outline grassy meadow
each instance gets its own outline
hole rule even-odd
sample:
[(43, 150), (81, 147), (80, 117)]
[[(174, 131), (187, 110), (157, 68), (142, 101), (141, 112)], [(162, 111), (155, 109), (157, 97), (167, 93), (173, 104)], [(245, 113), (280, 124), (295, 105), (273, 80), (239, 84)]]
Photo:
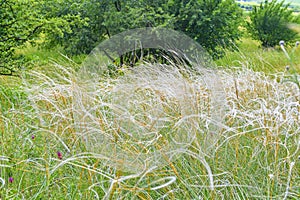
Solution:
[[(94, 128), (100, 129), (105, 133), (114, 135), (117, 128), (110, 124), (112, 116), (105, 102), (112, 98), (111, 91), (117, 85), (113, 78), (100, 83), (98, 96), (94, 97), (96, 112), (90, 117), (84, 107), (86, 99), (82, 99), (74, 78), (84, 56), (71, 59), (55, 50), (46, 50), (30, 47), (17, 51), (32, 60), (32, 70), (25, 72), (21, 78), (1, 76), (0, 82), (0, 199), (178, 199), (300, 199), (300, 90), (295, 83), (289, 80), (289, 72), (285, 66), (293, 67), (300, 73), (300, 49), (295, 50), (292, 62), (286, 58), (281, 49), (261, 49), (255, 41), (245, 38), (238, 43), (239, 52), (226, 52), (225, 57), (215, 62), (219, 67), (216, 73), (223, 87), (225, 96), (221, 121), (215, 122), (211, 117), (210, 90), (197, 80), (180, 79), (176, 76), (159, 77), (158, 84), (167, 84), (163, 80), (183, 82), (185, 86), (175, 90), (159, 89), (159, 94), (140, 92), (136, 103), (127, 112), (133, 116), (143, 115), (133, 120), (116, 121), (136, 131), (135, 126), (141, 130), (148, 131), (152, 128), (162, 135), (163, 142), (158, 143), (160, 147), (177, 138), (176, 134), (187, 135), (192, 134), (193, 139), (185, 148), (174, 150), (179, 159), (164, 158), (164, 165), (149, 162), (143, 167), (129, 171), (123, 169), (132, 167), (121, 159), (115, 159), (114, 147), (109, 147), (112, 152), (97, 151), (103, 144), (93, 146), (94, 152), (78, 132), (91, 130), (87, 129), (78, 130), (76, 116), (91, 120)], [(126, 143), (125, 137), (119, 137), (117, 143), (124, 138), (121, 151), (129, 157), (143, 151), (143, 145)], [(161, 105), (160, 115), (167, 119), (157, 128), (149, 127), (150, 119), (148, 115), (157, 113)], [(211, 122), (220, 124), (218, 129), (212, 133), (206, 128)], [(131, 92), (124, 83), (119, 94), (125, 95)], [(291, 56), (292, 46), (286, 49)], [(155, 111), (150, 108), (154, 105), (159, 105)], [(184, 100), (179, 96), (186, 95)]]

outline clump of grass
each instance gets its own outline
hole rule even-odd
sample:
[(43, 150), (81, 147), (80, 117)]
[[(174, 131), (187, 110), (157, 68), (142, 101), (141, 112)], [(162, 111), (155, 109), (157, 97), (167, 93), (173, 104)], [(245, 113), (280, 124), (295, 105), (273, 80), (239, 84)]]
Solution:
[[(95, 84), (88, 84), (88, 92), (82, 96), (78, 96), (75, 101), (79, 101), (80, 111), (84, 111), (79, 122), (79, 128), (86, 127), (80, 132), (84, 132), (86, 136), (95, 141), (104, 141), (105, 147), (100, 143), (104, 150), (115, 158), (125, 167), (127, 162), (121, 158), (124, 157), (135, 164), (129, 168), (139, 167), (144, 166), (146, 160), (153, 164), (153, 159), (157, 162), (169, 162), (167, 158), (175, 157), (179, 148), (182, 152), (193, 140), (200, 129), (205, 129), (204, 125), (213, 124), (214, 116), (221, 113), (215, 113), (209, 102), (209, 91), (201, 92), (205, 90), (205, 84), (202, 79), (196, 80), (190, 80), (185, 76), (191, 72), (174, 66), (146, 64), (126, 71), (124, 75), (115, 80), (111, 80), (108, 86), (106, 81), (97, 87)], [(116, 142), (128, 148), (125, 152), (117, 147), (115, 156), (111, 150)], [(101, 152), (100, 147), (91, 146), (92, 149), (97, 149)], [(202, 113), (209, 113), (210, 108), (210, 116), (202, 115)], [(85, 97), (90, 100), (84, 105)], [(108, 134), (103, 138), (97, 138), (104, 134)], [(111, 138), (107, 141), (105, 137)], [(133, 152), (129, 149), (136, 149)], [(83, 90), (79, 90), (81, 95)], [(85, 128), (90, 126), (90, 130)], [(122, 154), (120, 157), (116, 154)], [(215, 104), (221, 103), (216, 101)], [(182, 69), (186, 72), (182, 73)], [(91, 85), (93, 89), (91, 92)]]
[[(1, 114), (0, 122), (1, 140), (0, 161), (0, 178), (1, 198), (93, 199), (114, 199), (118, 198), (129, 199), (139, 198), (144, 199), (235, 199), (298, 198), (300, 194), (299, 169), (300, 140), (299, 135), (299, 114), (300, 110), (299, 91), (295, 84), (288, 82), (283, 82), (284, 74), (277, 73), (270, 77), (261, 72), (255, 72), (249, 69), (231, 70), (220, 70), (217, 76), (225, 89), (225, 100), (222, 119), (218, 125), (219, 135), (213, 140), (209, 140), (213, 133), (209, 129), (212, 120), (211, 105), (212, 91), (201, 78), (188, 79), (167, 66), (158, 66), (148, 65), (126, 72), (127, 76), (93, 83), (93, 87), (88, 90), (80, 85), (74, 77), (77, 72), (58, 65), (54, 69), (54, 75), (32, 72), (24, 82), (23, 91), (26, 95), (22, 101), (12, 101), (13, 96), (6, 93), (8, 101), (1, 98), (1, 103), (7, 101), (10, 105)], [(155, 152), (145, 148), (152, 143), (145, 143), (157, 139), (159, 145), (155, 151), (169, 147), (170, 142), (174, 143), (171, 153), (163, 150), (164, 165), (154, 161), (142, 162), (132, 160), (131, 156)], [(146, 79), (145, 72), (153, 73), (158, 79)], [(95, 146), (102, 138), (105, 142)], [(94, 137), (93, 133), (97, 133), (100, 138)], [(162, 134), (159, 138), (153, 133)], [(143, 137), (136, 137), (139, 133)], [(171, 159), (179, 155), (178, 159)], [(130, 167), (135, 170), (126, 170)], [(11, 176), (13, 181), (9, 182)]]
[[(113, 79), (101, 84), (95, 92), (99, 92), (97, 96), (78, 96), (82, 93), (74, 81), (72, 72), (58, 66), (54, 76), (50, 77), (37, 72), (32, 72), (23, 84), (28, 96), (27, 102), (28, 108), (24, 112), (28, 119), (21, 126), (30, 128), (31, 148), (39, 146), (38, 153), (42, 155), (33, 165), (37, 164), (41, 175), (45, 173), (45, 184), (40, 185), (41, 193), (35, 194), (39, 196), (49, 190), (54, 173), (66, 166), (76, 166), (98, 175), (101, 174), (115, 185), (114, 179), (100, 168), (112, 167), (113, 172), (117, 169), (117, 174), (122, 172), (121, 164), (128, 168), (127, 160), (132, 162), (133, 157), (129, 154), (138, 155), (145, 149), (146, 143), (158, 139), (156, 134), (165, 134), (163, 139), (154, 150), (158, 151), (168, 146), (168, 140), (176, 143), (178, 150), (172, 148), (170, 152), (163, 151), (162, 158), (169, 166), (174, 175), (154, 181), (149, 190), (153, 191), (168, 186), (164, 180), (170, 180), (169, 184), (174, 183), (176, 170), (169, 159), (184, 151), (185, 146), (189, 145), (195, 137), (196, 130), (200, 129), (202, 122), (196, 123), (198, 116), (191, 116), (196, 119), (189, 119), (190, 111), (195, 108), (205, 110), (205, 105), (191, 104), (200, 98), (200, 88), (196, 88), (193, 82), (184, 81), (183, 77), (178, 72), (161, 68), (170, 72), (169, 78), (178, 82), (171, 82), (166, 75), (152, 85), (148, 82), (141, 83), (129, 77), (135, 83), (120, 81), (118, 86), (112, 94), (112, 88), (116, 86)], [(96, 129), (97, 137), (101, 136), (103, 129), (109, 137), (118, 137), (109, 142), (105, 137), (104, 141), (118, 144), (118, 140), (124, 143), (119, 148), (128, 154), (118, 152), (114, 154), (112, 145), (103, 152), (96, 149), (103, 140), (98, 138), (94, 141), (89, 140), (87, 145), (84, 140), (91, 135), (86, 132), (82, 133), (82, 125), (77, 123), (86, 117), (89, 123), (85, 124), (85, 130)], [(132, 122), (124, 116), (118, 119), (121, 113), (127, 114), (121, 110), (124, 99), (119, 99), (123, 94), (124, 90), (133, 94), (137, 101), (134, 105), (139, 105), (139, 110), (127, 111), (139, 116)], [(156, 163), (150, 161), (150, 166), (142, 160), (142, 169), (135, 163), (128, 167), (134, 168), (139, 167), (138, 171), (134, 170), (139, 175), (157, 168)], [(138, 143), (133, 139), (125, 143), (125, 137), (116, 131), (121, 128), (136, 131), (136, 133), (122, 133), (137, 139)], [(98, 160), (93, 168), (88, 164), (90, 159)], [(140, 143), (138, 139), (145, 132), (149, 133)], [(116, 94), (120, 95), (111, 102), (103, 102), (111, 99)], [(203, 157), (202, 162), (206, 164), (207, 169), (211, 174), (209, 166)], [(88, 110), (87, 104), (99, 107)], [(112, 187), (106, 195), (110, 196), (115, 186)], [(114, 171), (115, 165), (106, 164), (120, 162)], [(139, 177), (136, 175), (129, 175), (129, 179)], [(130, 84), (137, 88), (125, 88)], [(132, 105), (122, 107), (133, 109)], [(93, 115), (90, 122), (87, 115)], [(28, 163), (27, 158), (20, 163)], [(156, 111), (153, 107), (148, 105), (158, 106)], [(189, 101), (191, 107), (185, 106)], [(77, 103), (81, 103), (86, 107), (82, 107)], [(109, 113), (109, 109), (117, 109)], [(40, 147), (37, 142), (44, 143)], [(127, 119), (129, 124), (122, 122)], [(157, 76), (159, 71), (153, 72)], [(153, 120), (149, 118), (152, 113)], [(143, 95), (139, 100), (138, 95)], [(194, 134), (189, 136), (189, 131)], [(110, 123), (116, 123), (113, 127)], [(115, 162), (115, 156), (119, 156)], [(140, 75), (145, 72), (139, 71)], [(131, 91), (131, 89), (140, 91)], [(148, 67), (144, 66), (144, 70)], [(112, 135), (116, 133), (120, 135)]]
[(289, 61), (290, 65), (286, 66), (286, 70), (288, 74), (287, 80), (285, 81), (289, 81), (295, 84), (296, 84), (300, 91), (300, 87), (299, 76), (295, 67), (294, 58), (295, 51), (299, 45), (299, 41), (296, 42), (294, 48), (293, 48), (290, 56), (288, 52), (287, 52), (284, 45), (284, 41), (283, 40), (279, 42), (279, 44), (282, 50)]

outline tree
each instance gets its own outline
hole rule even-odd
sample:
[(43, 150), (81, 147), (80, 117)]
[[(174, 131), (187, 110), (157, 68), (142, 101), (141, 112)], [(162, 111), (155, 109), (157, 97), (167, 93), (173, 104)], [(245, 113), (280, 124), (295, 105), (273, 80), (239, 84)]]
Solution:
[[(215, 57), (220, 56), (225, 47), (232, 47), (235, 40), (239, 38), (240, 33), (238, 28), (242, 14), (241, 10), (237, 5), (234, 0), (159, 0), (155, 1), (151, 0), (131, 0), (127, 1), (117, 0), (93, 0), (89, 1), (84, 1), (71, 10), (65, 8), (69, 6), (59, 6), (67, 13), (81, 13), (80, 17), (87, 20), (85, 25), (81, 27), (75, 26), (71, 26), (72, 31), (62, 34), (62, 37), (53, 37), (51, 41), (54, 43), (58, 43), (68, 49), (74, 50), (70, 53), (87, 53), (103, 40), (123, 31), (136, 28), (147, 27), (168, 27), (185, 33), (197, 41)], [(81, 0), (70, 0), (70, 4)]]
[[(166, 1), (164, 0), (153, 1), (149, 0), (138, 1), (104, 0), (92, 0), (88, 1), (76, 0), (72, 0), (67, 2), (62, 1), (62, 2), (54, 7), (60, 9), (52, 11), (47, 10), (47, 13), (51, 13), (52, 16), (57, 16), (59, 12), (61, 16), (71, 14), (77, 16), (80, 14), (80, 18), (86, 22), (84, 23), (74, 23), (70, 26), (71, 30), (66, 31), (62, 34), (48, 33), (48, 46), (61, 45), (68, 53), (75, 54), (88, 53), (97, 45), (102, 41), (114, 35), (127, 30), (137, 28), (150, 26), (154, 27), (159, 26), (166, 26), (171, 17), (167, 12), (163, 12), (166, 10)], [(53, 8), (53, 3), (49, 7)]]
[(130, 0), (126, 1), (120, 0), (68, 0), (64, 1), (60, 0), (0, 0), (0, 74), (13, 75), (21, 65), (20, 60), (15, 53), (15, 49), (20, 47), (29, 42), (34, 44), (42, 32), (46, 36), (42, 39), (46, 47), (52, 48), (56, 46), (61, 46), (68, 54), (87, 54), (98, 44), (102, 41), (114, 35), (126, 30), (144, 27), (168, 27), (185, 33), (197, 41), (211, 53), (219, 56), (223, 47), (231, 46), (231, 42), (239, 38), (238, 26), (241, 15), (241, 11), (233, 0)]
[(72, 32), (71, 26), (75, 24), (82, 24), (84, 20), (82, 20), (78, 14), (76, 15), (72, 13), (58, 13), (62, 10), (57, 10), (57, 4), (64, 2), (65, 1), (55, 0), (50, 1), (44, 0), (30, 0), (26, 1), (22, 0), (0, 0), (0, 75), (16, 75), (21, 66), (25, 63), (21, 56), (16, 55), (15, 50), (23, 46), (28, 42), (35, 44), (41, 33), (47, 33), (47, 36), (53, 40), (57, 35), (63, 37), (64, 33)]
[(22, 59), (16, 57), (15, 52), (15, 48), (24, 44), (38, 34), (43, 24), (43, 22), (37, 18), (35, 12), (29, 12), (31, 6), (27, 4), (23, 1), (5, 0), (1, 0), (0, 3), (0, 66), (0, 75), (15, 75), (15, 73), (20, 67)]
[[(55, 22), (49, 25), (52, 25), (44, 31), (46, 37), (45, 46), (49, 48), (60, 46), (64, 49), (66, 53), (73, 55), (80, 54), (86, 54), (90, 52), (95, 46), (98, 43), (105, 39), (106, 28), (102, 25), (105, 19), (103, 14), (108, 10), (108, 6), (112, 3), (108, 0), (91, 0), (87, 1), (83, 0), (74, 0), (62, 1), (54, 0), (45, 1), (42, 9), (43, 15), (50, 21)], [(51, 26), (56, 28), (51, 30)]]
[(240, 20), (242, 17), (242, 11), (235, 2), (234, 0), (173, 0), (169, 2), (169, 11), (174, 17), (174, 26), (175, 30), (181, 31), (185, 33), (189, 36), (194, 39), (208, 51), (212, 56), (217, 57), (222, 56), (222, 53), (225, 47), (234, 47), (234, 41), (238, 39), (240, 36), (239, 28), (240, 24)]
[(284, 4), (284, 1), (278, 3), (277, 0), (272, 0), (271, 2), (267, 1), (261, 3), (259, 7), (254, 7), (254, 8), (250, 15), (250, 19), (251, 21), (247, 23), (247, 28), (249, 32), (253, 38), (260, 41), (263, 47), (273, 47), (278, 45), (279, 41), (283, 40), (287, 42), (291, 42), (295, 40), (297, 36), (297, 32), (294, 31), (288, 28), (288, 24), (291, 23), (296, 22), (297, 19), (293, 16), (293, 11), (288, 8), (289, 4)]

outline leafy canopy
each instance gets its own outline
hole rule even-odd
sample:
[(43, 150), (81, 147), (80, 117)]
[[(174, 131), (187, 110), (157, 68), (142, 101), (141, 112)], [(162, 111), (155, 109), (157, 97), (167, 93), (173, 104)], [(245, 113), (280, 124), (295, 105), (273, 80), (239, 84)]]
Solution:
[(30, 5), (26, 3), (21, 1), (9, 0), (1, 0), (0, 3), (0, 75), (12, 75), (20, 67), (22, 59), (16, 59), (14, 52), (16, 47), (23, 45), (27, 41), (32, 39), (40, 30), (43, 23), (38, 16), (38, 12), (29, 12), (27, 11), (35, 7), (35, 5)]
[(221, 56), (223, 51), (225, 47), (234, 47), (233, 42), (240, 37), (240, 33), (239, 28), (242, 17), (242, 11), (237, 5), (234, 0), (173, 0), (171, 6), (170, 12), (174, 15), (175, 19), (174, 22), (174, 26), (175, 30), (182, 31), (195, 40), (204, 47), (215, 57)]
[[(73, 54), (88, 53), (100, 42), (107, 38), (126, 30), (143, 27), (165, 27), (174, 29), (183, 32), (193, 38), (208, 50), (212, 55), (216, 57), (220, 56), (225, 47), (232, 47), (234, 41), (239, 38), (240, 33), (238, 28), (240, 24), (242, 16), (242, 11), (237, 5), (234, 0), (161, 0), (154, 1), (150, 0), (131, 0), (127, 1), (117, 0), (100, 0), (83, 1), (83, 3), (79, 3), (80, 0), (72, 0), (57, 7), (61, 9), (59, 13), (76, 15), (80, 14), (80, 19), (86, 19), (84, 24), (75, 24), (70, 26), (71, 31), (58, 35), (54, 33), (48, 35), (48, 40), (52, 46), (58, 44), (64, 47), (69, 53)], [(76, 7), (73, 5), (77, 1)]]
[(123, 31), (135, 28), (148, 27), (165, 27), (174, 29), (185, 33), (197, 41), (216, 57), (220, 56), (224, 47), (229, 47), (233, 44), (232, 42), (239, 38), (239, 32), (238, 28), (242, 13), (234, 0), (130, 0), (126, 1), (122, 0), (68, 0), (64, 1), (60, 0), (0, 0), (0, 74), (12, 75), (20, 68), (21, 64), (15, 53), (15, 49), (20, 47), (28, 42), (35, 43), (38, 39), (42, 32), (45, 37), (42, 40), (47, 48), (53, 48), (58, 45), (63, 48), (67, 54), (87, 54), (97, 45), (102, 41), (110, 37)]
[(67, 33), (72, 33), (74, 24), (82, 24), (84, 21), (79, 14), (74, 14), (71, 12), (62, 13), (62, 8), (66, 9), (64, 1), (56, 0), (12, 0), (0, 0), (0, 75), (16, 75), (18, 71), (24, 64), (24, 60), (21, 56), (17, 56), (15, 52), (16, 48), (19, 48), (23, 46), (28, 42), (35, 44), (40, 38), (40, 33), (46, 33), (49, 40), (53, 41), (59, 37), (65, 37)]

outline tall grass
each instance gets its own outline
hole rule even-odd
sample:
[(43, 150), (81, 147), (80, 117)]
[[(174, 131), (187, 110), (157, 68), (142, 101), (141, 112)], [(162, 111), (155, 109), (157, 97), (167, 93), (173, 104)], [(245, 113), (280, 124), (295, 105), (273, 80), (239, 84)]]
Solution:
[[(32, 72), (26, 76), (22, 85), (0, 88), (1, 113), (0, 118), (0, 199), (7, 199), (295, 199), (300, 198), (300, 128), (300, 96), (298, 88), (292, 82), (284, 82), (284, 73), (275, 73), (271, 76), (247, 68), (229, 69), (220, 69), (217, 73), (224, 88), (225, 97), (222, 120), (218, 122), (218, 134), (210, 131), (209, 126), (212, 122), (211, 107), (213, 109), (211, 89), (200, 79), (189, 79), (173, 72), (168, 77), (160, 77), (154, 82), (142, 82), (138, 79), (118, 80), (112, 78), (102, 82), (94, 82), (96, 89), (89, 93), (83, 90), (75, 77), (76, 73), (71, 69), (57, 65), (46, 75), (40, 72)], [(156, 66), (147, 65), (153, 69), (162, 69)]]
[[(249, 38), (242, 38), (237, 47), (238, 50), (233, 52), (225, 49), (225, 56), (222, 58), (216, 61), (218, 65), (228, 68), (240, 67), (244, 67), (250, 69), (254, 71), (262, 71), (268, 74), (279, 73), (285, 71), (286, 67), (290, 65), (290, 61), (283, 53), (280, 47), (265, 49), (267, 48), (258, 47), (259, 43)], [(299, 74), (300, 72), (300, 61), (299, 56), (300, 48), (297, 48), (294, 53), (293, 59), (294, 67)], [(290, 55), (293, 51), (294, 46), (289, 46), (286, 50)]]

